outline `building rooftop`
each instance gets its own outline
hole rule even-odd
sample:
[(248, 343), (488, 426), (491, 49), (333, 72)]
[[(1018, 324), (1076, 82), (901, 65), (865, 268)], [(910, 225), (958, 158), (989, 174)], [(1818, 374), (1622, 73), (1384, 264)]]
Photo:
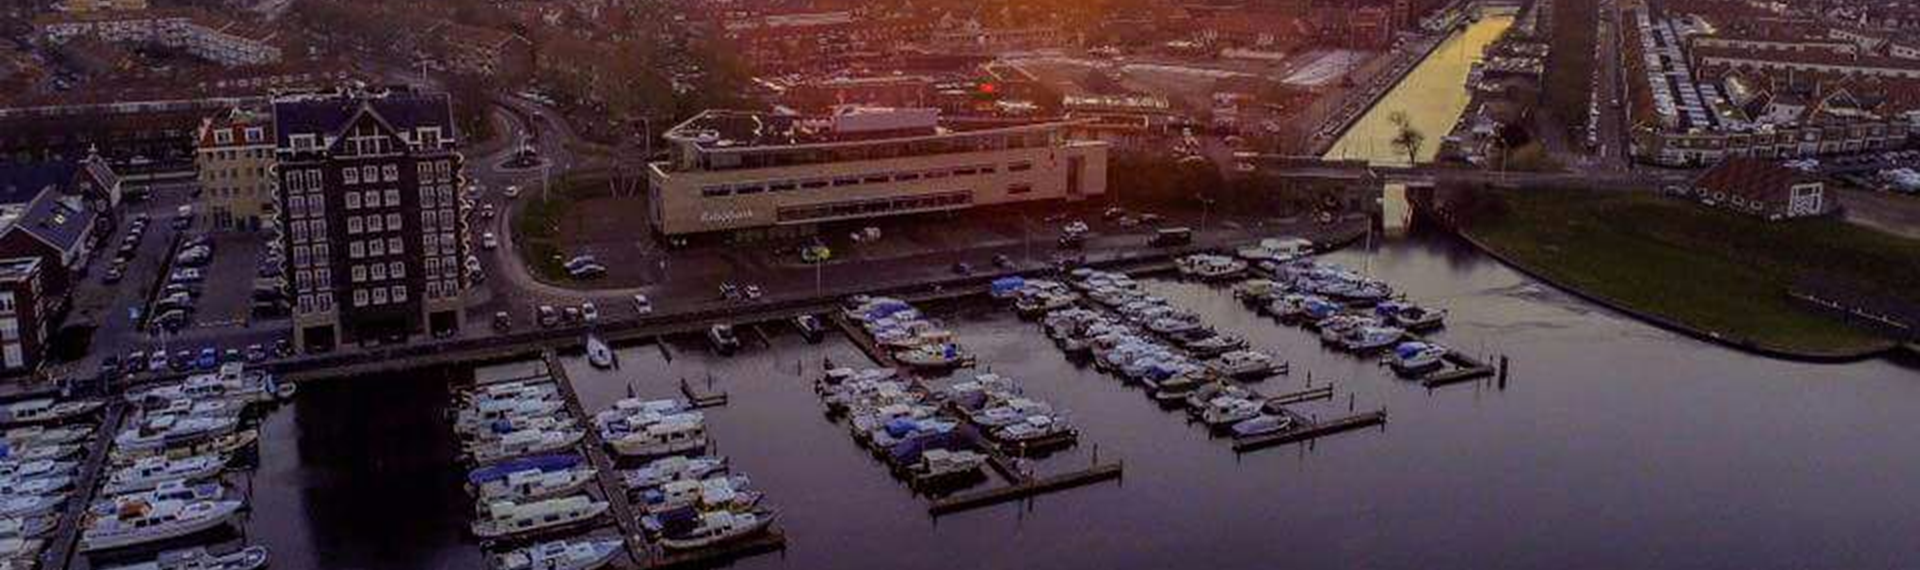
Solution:
[(1044, 125), (1054, 121), (990, 122), (941, 121), (938, 109), (912, 108), (843, 107), (826, 116), (787, 115), (746, 111), (706, 111), (676, 126), (665, 134), (667, 139), (691, 142), (703, 149), (713, 150), (792, 146), (931, 137), (946, 134), (987, 131)]
[(392, 127), (401, 131), (411, 131), (418, 127), (442, 127), (444, 140), (455, 140), (449, 95), (442, 93), (421, 93), (408, 90), (306, 93), (279, 97), (274, 100), (272, 112), (276, 129), (276, 145), (283, 147), (291, 146), (290, 137), (297, 134), (311, 134), (329, 137), (346, 128), (362, 109), (370, 110)]

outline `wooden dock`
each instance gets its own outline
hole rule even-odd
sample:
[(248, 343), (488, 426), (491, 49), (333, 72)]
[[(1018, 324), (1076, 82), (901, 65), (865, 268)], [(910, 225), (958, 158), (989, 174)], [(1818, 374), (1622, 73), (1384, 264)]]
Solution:
[(679, 389), (682, 395), (687, 398), (690, 406), (696, 409), (723, 406), (729, 402), (729, 395), (723, 391), (713, 392), (710, 386), (704, 387), (697, 387), (683, 377), (679, 383)]
[(1431, 388), (1470, 381), (1491, 376), (1495, 373), (1495, 368), (1477, 359), (1467, 355), (1449, 351), (1444, 358), (1453, 368), (1430, 374), (1420, 379), (1423, 386)]
[[(1047, 492), (1067, 489), (1120, 478), (1123, 470), (1123, 464), (1117, 462), (1098, 465), (1083, 470), (1029, 479), (1015, 472), (1021, 478), (1006, 486), (955, 495), (934, 501), (929, 508), (930, 514), (939, 515), (985, 507), (1030, 497)], [(996, 471), (1004, 468), (996, 466)]]
[(1388, 416), (1384, 410), (1380, 410), (1321, 422), (1315, 422), (1290, 411), (1298, 427), (1274, 434), (1234, 439), (1233, 448), (1236, 452), (1251, 451), (1268, 447), (1303, 441), (1370, 426), (1384, 425)]
[[(594, 466), (596, 473), (596, 483), (609, 506), (609, 511), (621, 533), (633, 563), (644, 567), (648, 562), (648, 547), (644, 540), (644, 533), (640, 526), (639, 514), (629, 501), (625, 487), (618, 477), (616, 466), (607, 453), (605, 443), (598, 431), (583, 422), (586, 431), (582, 452)], [(541, 354), (552, 380), (563, 397), (569, 412), (575, 417), (584, 419), (592, 417), (584, 408), (568, 377), (567, 373), (555, 350), (547, 350)]]
[(1306, 390), (1270, 397), (1265, 400), (1266, 407), (1273, 408), (1298, 403), (1332, 398), (1334, 393), (1334, 387), (1330, 384), (1319, 388), (1311, 388)]
[(74, 493), (59, 511), (54, 532), (47, 539), (47, 545), (42, 554), (42, 568), (68, 568), (79, 550), (77, 542), (82, 532), (81, 526), (86, 518), (86, 511), (95, 499), (100, 483), (110, 462), (109, 455), (112, 443), (127, 415), (132, 413), (130, 405), (116, 399), (108, 404), (88, 449), (86, 460), (74, 485)]

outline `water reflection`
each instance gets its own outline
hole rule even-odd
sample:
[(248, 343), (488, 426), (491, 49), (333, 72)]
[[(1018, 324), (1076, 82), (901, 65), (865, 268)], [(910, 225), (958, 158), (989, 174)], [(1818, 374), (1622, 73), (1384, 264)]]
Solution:
[(1465, 81), (1473, 64), (1481, 60), (1485, 49), (1511, 27), (1515, 17), (1509, 15), (1489, 15), (1447, 39), (1347, 131), (1326, 154), (1327, 158), (1366, 160), (1376, 164), (1406, 165), (1407, 153), (1391, 144), (1400, 131), (1390, 118), (1397, 112), (1405, 112), (1413, 128), (1427, 137), (1417, 156), (1420, 162), (1431, 161), (1438, 152), (1441, 138), (1447, 135), (1471, 101)]

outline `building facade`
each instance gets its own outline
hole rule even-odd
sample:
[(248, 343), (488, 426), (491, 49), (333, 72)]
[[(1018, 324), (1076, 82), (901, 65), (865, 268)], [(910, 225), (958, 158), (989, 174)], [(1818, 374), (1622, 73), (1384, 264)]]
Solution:
[(44, 341), (47, 336), (45, 317), (48, 308), (43, 305), (41, 274), (41, 259), (29, 257), (0, 260), (0, 374), (13, 374), (32, 370), (37, 367), (44, 352)]
[(1770, 161), (1747, 158), (1733, 158), (1721, 162), (1696, 179), (1691, 190), (1692, 196), (1705, 205), (1774, 221), (1824, 215), (1836, 212), (1840, 204), (1826, 194), (1824, 182)]
[(260, 65), (278, 62), (283, 54), (275, 29), (218, 17), (206, 12), (190, 9), (154, 9), (150, 10), (106, 11), (46, 15), (34, 21), (41, 40), (50, 44), (60, 44), (81, 36), (92, 36), (113, 43), (152, 44), (182, 50), (195, 56), (224, 66)]
[(958, 127), (942, 125), (933, 109), (843, 110), (832, 117), (797, 117), (711, 110), (675, 127), (665, 135), (671, 146), (671, 160), (650, 164), (650, 207), (656, 233), (669, 237), (722, 233), (737, 239), (809, 234), (821, 223), (1045, 200), (1079, 200), (1105, 193), (1107, 143), (1068, 139), (1066, 121)]
[(296, 346), (302, 350), (325, 350), (344, 343), (398, 342), (418, 334), (447, 335), (460, 328), (468, 251), (464, 209), (459, 195), (464, 179), (447, 95), (406, 92), (342, 92), (285, 96), (274, 101), (278, 229), (287, 260)]
[(276, 157), (271, 115), (263, 111), (241, 108), (234, 108), (204, 120), (197, 136), (196, 163), (201, 190), (200, 196), (201, 210), (217, 231), (255, 231), (272, 222), (269, 206), (272, 202), (274, 178), (272, 171)]

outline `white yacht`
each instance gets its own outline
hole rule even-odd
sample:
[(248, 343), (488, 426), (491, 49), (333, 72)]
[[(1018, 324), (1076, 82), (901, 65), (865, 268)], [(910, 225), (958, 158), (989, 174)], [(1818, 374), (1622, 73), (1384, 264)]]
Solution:
[(1047, 438), (1071, 433), (1072, 429), (1064, 420), (1052, 415), (1032, 415), (1022, 420), (994, 429), (990, 434), (1000, 441), (1017, 444), (1033, 442)]
[(113, 567), (107, 570), (258, 570), (266, 567), (270, 557), (269, 550), (264, 546), (254, 545), (223, 554), (213, 554), (204, 547), (195, 547), (161, 552), (158, 557), (152, 560), (131, 565)]
[(1449, 350), (1443, 346), (1433, 343), (1417, 342), (1405, 342), (1397, 345), (1387, 359), (1390, 366), (1397, 371), (1404, 373), (1415, 373), (1427, 371), (1440, 367)]
[(1422, 331), (1442, 327), (1447, 313), (1444, 309), (1432, 309), (1400, 301), (1388, 301), (1376, 305), (1375, 312), (1386, 320), (1388, 324), (1409, 330)]
[(656, 515), (672, 511), (693, 507), (708, 509), (749, 509), (760, 500), (760, 494), (749, 490), (750, 479), (744, 475), (735, 474), (698, 480), (675, 481), (638, 493), (636, 504), (644, 513)]
[(242, 501), (234, 500), (217, 501), (163, 501), (150, 503), (142, 501), (129, 502), (112, 515), (92, 517), (87, 523), (80, 540), (81, 550), (88, 552), (118, 548), (184, 536), (225, 525), (232, 521), (243, 505)]
[(207, 478), (215, 475), (224, 469), (227, 463), (227, 457), (218, 455), (201, 455), (180, 459), (171, 459), (164, 457), (152, 457), (141, 459), (130, 465), (113, 471), (100, 489), (104, 494), (123, 494), (152, 489), (165, 482)]
[(1340, 337), (1339, 344), (1347, 350), (1357, 352), (1366, 352), (1383, 349), (1393, 346), (1407, 336), (1403, 329), (1383, 326), (1364, 326), (1348, 331)]
[(1262, 352), (1251, 350), (1239, 350), (1226, 353), (1216, 360), (1209, 363), (1209, 368), (1219, 375), (1240, 380), (1249, 380), (1263, 378), (1283, 372), (1287, 365)]
[(641, 467), (623, 472), (621, 479), (628, 490), (644, 490), (675, 481), (704, 479), (711, 475), (725, 472), (728, 468), (728, 461), (723, 457), (716, 456), (700, 457), (670, 456), (649, 462)]
[(116, 448), (132, 451), (159, 449), (197, 443), (233, 432), (239, 424), (236, 417), (220, 417), (160, 415), (147, 417), (136, 425), (122, 431), (115, 437), (114, 444)]
[(564, 402), (558, 399), (517, 398), (489, 400), (476, 403), (460, 409), (456, 414), (455, 429), (463, 433), (477, 433), (493, 422), (504, 418), (546, 416), (554, 415), (564, 407)]
[(57, 516), (53, 514), (43, 514), (34, 516), (19, 516), (0, 518), (0, 538), (38, 538), (54, 530), (57, 522)]
[(53, 398), (34, 398), (0, 405), (0, 425), (20, 425), (63, 422), (91, 415), (102, 407), (102, 402), (96, 400), (64, 401)]
[(696, 413), (686, 413), (666, 417), (637, 430), (603, 434), (609, 446), (619, 455), (631, 457), (648, 457), (683, 453), (703, 449), (707, 443), (703, 416)]
[(581, 538), (546, 542), (496, 555), (493, 559), (495, 570), (593, 570), (607, 565), (622, 549), (622, 541), (618, 538)]
[(50, 445), (71, 444), (92, 435), (94, 430), (93, 426), (69, 426), (53, 427), (31, 426), (6, 430), (0, 437), (9, 447), (26, 447)]
[(64, 503), (67, 498), (67, 493), (62, 492), (48, 495), (31, 496), (27, 495), (0, 497), (0, 518), (24, 517), (49, 513)]
[(770, 526), (774, 518), (773, 514), (749, 513), (740, 513), (728, 511), (713, 511), (700, 514), (698, 523), (688, 531), (662, 536), (659, 540), (660, 545), (667, 550), (689, 550), (707, 547), (748, 537), (764, 531)]
[(190, 376), (182, 382), (150, 388), (129, 393), (127, 400), (137, 402), (154, 399), (235, 399), (247, 403), (255, 403), (289, 399), (294, 396), (297, 389), (295, 384), (278, 382), (276, 378), (269, 374), (247, 371), (242, 363), (226, 363), (216, 372)]
[(1201, 414), (1201, 421), (1210, 427), (1221, 428), (1256, 417), (1260, 415), (1262, 406), (1258, 403), (1244, 398), (1223, 396), (1215, 398), (1209, 402)]
[(1277, 433), (1293, 428), (1294, 421), (1292, 417), (1284, 414), (1262, 414), (1256, 417), (1232, 424), (1231, 429), (1236, 437), (1252, 437)]
[(607, 342), (596, 335), (589, 334), (586, 338), (585, 344), (587, 358), (592, 366), (603, 369), (611, 368), (616, 365), (616, 357), (614, 352)]
[(78, 463), (73, 461), (33, 460), (31, 461), (10, 461), (0, 462), (0, 478), (11, 479), (28, 479), (67, 475), (71, 474), (78, 468)]
[(74, 477), (69, 475), (57, 475), (53, 476), (32, 478), (10, 478), (0, 479), (0, 497), (33, 496), (40, 496), (69, 491), (75, 482)]
[(460, 392), (460, 400), (469, 405), (495, 400), (530, 399), (558, 399), (558, 386), (550, 380), (538, 380), (536, 381), (514, 381), (483, 385)]
[(157, 503), (167, 501), (188, 502), (216, 501), (226, 498), (229, 491), (224, 485), (218, 482), (195, 483), (182, 480), (176, 480), (162, 483), (148, 490), (113, 496), (107, 496), (89, 506), (88, 512), (104, 516), (117, 512), (126, 505), (133, 502)]
[(946, 343), (945, 344), (927, 345), (914, 349), (896, 352), (894, 356), (901, 364), (918, 369), (944, 369), (967, 365), (972, 361), (972, 356), (956, 344)]
[(920, 461), (912, 467), (913, 474), (919, 479), (932, 479), (958, 476), (977, 473), (986, 462), (988, 457), (981, 453), (969, 450), (930, 449), (921, 453)]
[(607, 502), (594, 500), (584, 494), (546, 499), (523, 503), (500, 501), (486, 504), (481, 510), (480, 517), (472, 525), (472, 532), (480, 538), (489, 539), (565, 526), (597, 518), (610, 508)]
[(237, 431), (209, 439), (187, 444), (165, 447), (135, 449), (129, 448), (113, 448), (109, 454), (110, 462), (119, 465), (127, 465), (146, 457), (154, 457), (183, 458), (197, 455), (212, 454), (231, 455), (258, 442), (259, 434), (257, 428)]
[(479, 501), (490, 503), (504, 500), (518, 502), (572, 494), (594, 481), (597, 471), (590, 464), (582, 463), (565, 470), (545, 470), (533, 468), (508, 473), (504, 477), (483, 482), (476, 489)]
[(501, 435), (498, 439), (478, 442), (469, 449), (470, 459), (477, 463), (488, 463), (528, 455), (556, 452), (577, 445), (585, 435), (581, 429), (540, 429), (536, 428), (516, 431)]
[(22, 447), (16, 447), (0, 442), (0, 460), (15, 461), (56, 460), (69, 459), (79, 454), (84, 448), (78, 444), (61, 444), (33, 445)]

